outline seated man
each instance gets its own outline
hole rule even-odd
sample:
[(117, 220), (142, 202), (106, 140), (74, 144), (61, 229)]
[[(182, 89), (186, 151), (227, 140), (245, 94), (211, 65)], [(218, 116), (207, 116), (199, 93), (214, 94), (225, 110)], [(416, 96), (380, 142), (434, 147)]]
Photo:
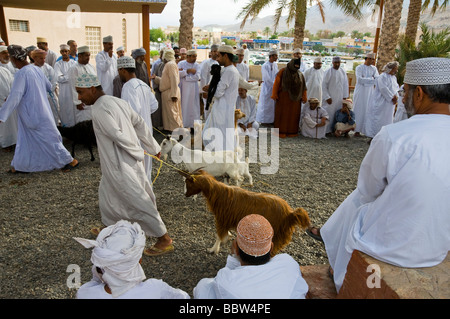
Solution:
[(251, 96), (247, 94), (247, 90), (240, 85), (238, 92), (239, 94), (236, 101), (236, 109), (240, 109), (246, 116), (242, 118), (237, 121), (237, 127), (239, 135), (247, 135), (256, 138), (258, 135), (257, 131), (259, 127), (259, 123), (256, 120), (256, 103), (255, 99)]
[(130, 223), (129, 221), (121, 220), (114, 225), (104, 228), (99, 234), (96, 240), (91, 240), (79, 238), (73, 238), (87, 248), (93, 248), (91, 259), (93, 264), (92, 271), (93, 276), (92, 280), (86, 283), (79, 288), (77, 292), (77, 299), (190, 299), (189, 295), (182, 290), (173, 288), (162, 280), (152, 279), (145, 280), (146, 276), (140, 264), (145, 244), (146, 238), (145, 234), (138, 223)]
[(370, 147), (360, 167), (356, 189), (349, 195), (331, 216), (322, 228), (310, 228), (308, 232), (312, 237), (323, 241), (329, 261), (334, 273), (334, 280), (337, 291), (341, 289), (347, 269), (347, 265), (354, 250), (358, 250), (386, 263), (405, 268), (432, 267), (442, 262), (447, 256), (450, 245), (450, 195), (450, 168), (448, 161), (450, 154), (450, 58), (424, 58), (406, 62), (406, 73), (404, 77), (405, 93), (403, 100), (409, 119), (397, 123), (384, 126), (371, 142)]
[(319, 138), (317, 139), (325, 138), (326, 129), (326, 125), (329, 121), (329, 117), (326, 110), (319, 106), (320, 102), (317, 98), (311, 98), (308, 100), (309, 106), (305, 105), (303, 118), (301, 124), (301, 131), (303, 136), (313, 138)]
[(349, 100), (343, 100), (342, 107), (340, 110), (336, 111), (335, 116), (335, 129), (334, 136), (339, 137), (342, 135), (348, 137), (348, 131), (355, 130), (356, 126), (354, 112), (350, 109), (352, 109), (352, 102)]
[(205, 278), (199, 281), (193, 291), (195, 299), (273, 299), (277, 298), (292, 299), (304, 299), (308, 289), (308, 285), (302, 277), (298, 263), (288, 254), (279, 254), (271, 258), (273, 231), (271, 224), (262, 215), (250, 214), (243, 218), (239, 223), (236, 231), (237, 235), (232, 244), (232, 255), (228, 256), (226, 266), (220, 270), (215, 278)]

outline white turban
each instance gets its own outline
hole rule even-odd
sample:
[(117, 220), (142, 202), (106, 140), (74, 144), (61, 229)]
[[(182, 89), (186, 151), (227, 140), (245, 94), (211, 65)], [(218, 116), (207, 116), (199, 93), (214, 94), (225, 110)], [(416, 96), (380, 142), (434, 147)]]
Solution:
[(391, 72), (394, 68), (399, 66), (399, 63), (397, 61), (393, 61), (388, 63), (384, 66), (382, 71), (386, 73), (387, 73)]
[(60, 50), (70, 50), (70, 46), (66, 44), (61, 44), (60, 46)]
[(314, 59), (314, 63), (322, 63), (321, 57), (317, 57)]
[(125, 68), (136, 68), (136, 64), (135, 60), (131, 57), (127, 56), (123, 56), (118, 59), (117, 60), (117, 67), (118, 69)]
[(111, 290), (113, 298), (116, 298), (129, 290), (147, 278), (139, 262), (142, 256), (143, 250), (145, 246), (146, 237), (144, 232), (141, 228), (138, 223), (131, 223), (122, 219), (114, 225), (104, 228), (99, 234), (96, 240), (91, 240), (80, 238), (73, 238), (86, 248), (93, 248), (91, 259), (93, 265), (102, 269), (103, 273), (102, 278)]
[(406, 72), (404, 78), (404, 83), (412, 85), (431, 85), (450, 84), (450, 59), (444, 58), (431, 57), (429, 58), (424, 58), (411, 61), (406, 63)]
[(122, 46), (118, 46), (120, 47), (116, 48), (116, 52), (120, 51), (124, 51), (124, 47)]
[(197, 55), (197, 51), (193, 49), (187, 51), (187, 56), (196, 55)]
[(90, 52), (89, 46), (82, 46), (77, 48), (79, 49), (77, 50), (79, 54), (82, 53)]
[(278, 54), (277, 50), (270, 50), (269, 52), (269, 56), (274, 55), (278, 55)]
[(0, 53), (4, 51), (7, 51), (7, 46), (2, 45), (1, 47), (0, 45)]

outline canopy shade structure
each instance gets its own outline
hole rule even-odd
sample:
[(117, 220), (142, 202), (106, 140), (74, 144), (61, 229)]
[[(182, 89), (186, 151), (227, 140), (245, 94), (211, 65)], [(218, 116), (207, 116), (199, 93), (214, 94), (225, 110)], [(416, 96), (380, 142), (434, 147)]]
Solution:
[(0, 0), (0, 35), (7, 45), (9, 44), (4, 11), (4, 7), (8, 7), (22, 9), (40, 10), (49, 11), (66, 11), (69, 5), (77, 4), (80, 8), (80, 12), (115, 13), (142, 13), (143, 48), (147, 51), (145, 59), (149, 73), (150, 71), (150, 14), (155, 13), (157, 14), (162, 12), (167, 4), (167, 0), (78, 0), (74, 2), (74, 0)]

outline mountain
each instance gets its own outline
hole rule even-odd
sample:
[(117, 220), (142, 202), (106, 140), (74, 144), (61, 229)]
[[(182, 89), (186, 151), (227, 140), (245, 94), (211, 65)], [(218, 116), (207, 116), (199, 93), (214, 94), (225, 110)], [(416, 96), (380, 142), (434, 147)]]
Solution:
[[(323, 23), (319, 10), (317, 6), (310, 7), (307, 12), (307, 16), (305, 29), (314, 34), (319, 30), (343, 31), (347, 33), (357, 30), (362, 33), (371, 32), (374, 36), (377, 26), (378, 14), (374, 15), (368, 9), (361, 20), (356, 19), (345, 15), (338, 9), (330, 4), (325, 4), (325, 23)], [(268, 26), (274, 31), (274, 15), (258, 18), (252, 22), (248, 21), (242, 30), (240, 28), (240, 23), (229, 25), (206, 25), (201, 28), (206, 29), (220, 29), (227, 32), (252, 31), (261, 31)], [(421, 21), (426, 22), (429, 27), (439, 30), (449, 26), (450, 14), (450, 9), (443, 12), (438, 11), (433, 17), (429, 16), (429, 10), (421, 15)], [(403, 4), (401, 23), (401, 29), (405, 31), (408, 11), (409, 1), (405, 0)], [(282, 32), (293, 28), (293, 21), (288, 28), (286, 21), (287, 16), (283, 16), (280, 21), (277, 32)]]

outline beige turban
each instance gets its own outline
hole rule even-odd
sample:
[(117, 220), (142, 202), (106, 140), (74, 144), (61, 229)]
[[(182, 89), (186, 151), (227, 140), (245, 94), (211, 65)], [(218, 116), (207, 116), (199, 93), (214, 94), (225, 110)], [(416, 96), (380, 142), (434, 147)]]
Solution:
[(344, 99), (342, 103), (346, 105), (348, 105), (346, 106), (350, 109), (352, 109), (353, 104), (352, 100), (348, 99)]
[(37, 37), (37, 43), (47, 43), (48, 42), (46, 38), (42, 37)]
[(236, 50), (236, 54), (239, 55), (244, 55), (244, 49), (242, 48), (240, 48)]
[(372, 53), (367, 53), (365, 57), (368, 58), (375, 59), (375, 55), (376, 57), (375, 53), (370, 52)]
[(312, 103), (320, 103), (320, 101), (316, 98), (311, 98), (307, 101), (311, 104)]
[(228, 45), (222, 45), (218, 48), (218, 52), (234, 54), (234, 51), (232, 46)]
[(44, 50), (40, 49), (36, 49), (32, 51), (31, 52), (31, 58), (34, 59), (34, 57), (40, 55), (44, 55), (44, 58), (47, 54), (48, 53)]
[(317, 57), (314, 59), (314, 63), (322, 63), (321, 57)]
[(165, 49), (163, 56), (163, 60), (171, 61), (175, 59), (175, 53), (173, 49), (167, 49), (166, 51)]
[(197, 51), (192, 49), (187, 51), (187, 56), (196, 55), (197, 55)]

